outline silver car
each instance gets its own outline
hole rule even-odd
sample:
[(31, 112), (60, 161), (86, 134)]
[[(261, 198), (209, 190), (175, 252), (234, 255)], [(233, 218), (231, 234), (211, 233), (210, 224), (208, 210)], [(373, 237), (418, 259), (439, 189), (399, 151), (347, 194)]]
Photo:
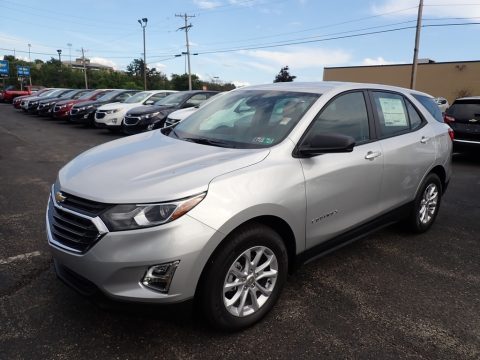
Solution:
[(199, 110), (174, 127), (141, 134), (107, 143), (86, 151), (62, 168), (52, 189), (46, 217), (48, 237), (58, 276), (84, 294), (101, 293), (118, 300), (160, 303), (176, 303), (194, 298), (202, 313), (215, 326), (222, 329), (237, 330), (251, 325), (267, 314), (279, 297), (288, 274), (296, 265), (354, 240), (386, 224), (402, 220), (415, 232), (425, 232), (434, 222), (451, 173), (452, 134), (449, 126), (436, 120), (429, 109), (438, 109), (432, 97), (416, 91), (382, 85), (324, 82), (320, 83), (277, 83), (234, 90)]

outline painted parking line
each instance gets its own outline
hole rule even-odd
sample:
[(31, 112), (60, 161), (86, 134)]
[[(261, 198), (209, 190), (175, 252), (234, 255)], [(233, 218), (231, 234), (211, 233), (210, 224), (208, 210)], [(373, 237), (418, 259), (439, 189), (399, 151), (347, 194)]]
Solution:
[(18, 255), (4, 259), (0, 259), (0, 265), (3, 265), (18, 261), (25, 260), (41, 255), (41, 252), (39, 251), (36, 251), (28, 253)]

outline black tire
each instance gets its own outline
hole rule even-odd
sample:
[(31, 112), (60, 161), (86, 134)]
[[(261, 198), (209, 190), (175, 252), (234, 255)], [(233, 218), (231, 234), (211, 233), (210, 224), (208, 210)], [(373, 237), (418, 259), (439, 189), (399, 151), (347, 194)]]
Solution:
[[(410, 215), (408, 219), (408, 223), (410, 230), (416, 233), (422, 233), (426, 231), (431, 227), (435, 220), (438, 214), (441, 203), (442, 195), (442, 184), (440, 178), (434, 173), (430, 173), (424, 180), (420, 188), (414, 201), (414, 205)], [(436, 202), (435, 211), (422, 221), (422, 218), (420, 212), (424, 204), (424, 198), (426, 193), (426, 189), (433, 186), (436, 190), (437, 195)], [(429, 211), (426, 208), (425, 211)]]
[[(199, 285), (199, 304), (202, 314), (215, 329), (230, 331), (236, 331), (253, 325), (265, 316), (271, 309), (278, 299), (287, 277), (288, 267), (288, 254), (284, 243), (279, 234), (269, 227), (261, 224), (251, 223), (238, 229), (231, 234), (214, 254), (207, 265)], [(250, 306), (252, 313), (242, 317), (233, 315), (224, 304), (224, 284), (232, 266), (238, 264), (238, 258), (245, 252), (256, 247), (264, 247), (275, 255), (276, 263), (278, 267), (276, 279), (270, 294), (264, 303), (256, 311)], [(248, 286), (244, 285), (237, 288), (245, 288), (251, 302), (253, 303)], [(255, 285), (251, 285), (252, 291), (256, 291)], [(236, 288), (233, 292), (240, 291)], [(266, 284), (266, 288), (272, 284)]]

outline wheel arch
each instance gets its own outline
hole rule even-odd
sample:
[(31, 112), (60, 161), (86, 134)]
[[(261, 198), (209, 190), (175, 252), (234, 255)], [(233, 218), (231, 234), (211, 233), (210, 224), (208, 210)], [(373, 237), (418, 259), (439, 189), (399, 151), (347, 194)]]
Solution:
[(296, 258), (297, 248), (295, 235), (293, 230), (285, 220), (277, 216), (271, 215), (261, 215), (250, 219), (238, 225), (227, 234), (225, 236), (210, 255), (203, 268), (195, 289), (195, 299), (202, 286), (202, 284), (205, 280), (205, 274), (212, 260), (228, 240), (231, 235), (239, 228), (253, 224), (259, 224), (267, 226), (277, 232), (282, 239), (287, 250), (288, 258), (288, 272), (291, 273), (296, 269)]

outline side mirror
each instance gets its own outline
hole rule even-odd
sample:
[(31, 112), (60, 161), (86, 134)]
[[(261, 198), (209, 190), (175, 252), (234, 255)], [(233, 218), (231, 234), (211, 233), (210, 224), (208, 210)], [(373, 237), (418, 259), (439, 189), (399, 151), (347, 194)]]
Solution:
[(327, 153), (335, 153), (352, 152), (355, 145), (355, 139), (346, 135), (335, 133), (327, 133), (325, 134), (319, 134), (305, 140), (299, 147), (297, 151), (297, 156), (303, 158), (308, 158)]
[(144, 102), (144, 105), (150, 105), (154, 104), (155, 101), (151, 100), (148, 100)]

